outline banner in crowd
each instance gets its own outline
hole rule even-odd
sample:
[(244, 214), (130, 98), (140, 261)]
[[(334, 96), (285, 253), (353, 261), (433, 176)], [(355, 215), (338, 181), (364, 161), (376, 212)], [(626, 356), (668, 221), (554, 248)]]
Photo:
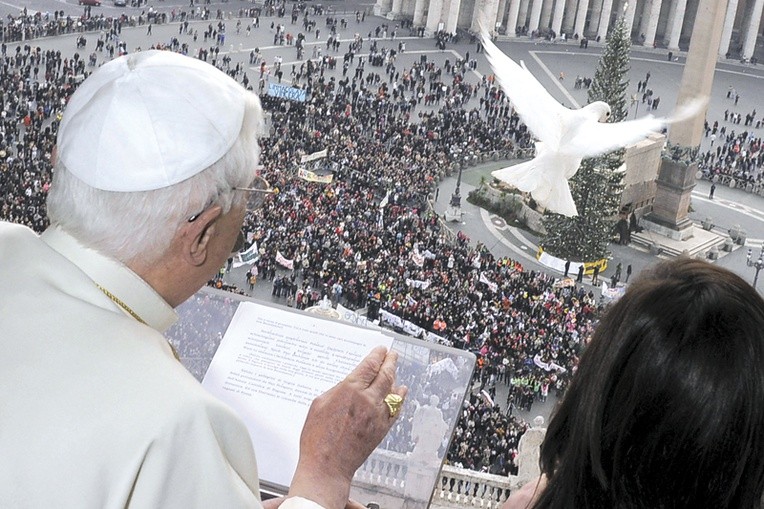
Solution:
[(328, 184), (333, 181), (333, 174), (323, 175), (318, 175), (311, 171), (302, 168), (298, 170), (298, 177), (306, 181), (311, 182), (321, 183)]
[(366, 317), (359, 314), (357, 312), (345, 307), (338, 303), (336, 309), (340, 316), (340, 318), (344, 321), (367, 328), (378, 330), (381, 328)]
[(436, 259), (436, 255), (433, 253), (428, 249), (421, 254), (423, 255), (425, 259)]
[[(543, 248), (539, 247), (536, 257), (541, 264), (558, 271), (564, 273), (566, 260), (552, 256), (545, 252)], [(603, 259), (605, 258), (591, 262), (584, 262), (584, 274), (591, 275), (595, 266), (598, 266), (600, 270), (601, 275), (607, 267), (607, 259)], [(578, 274), (579, 267), (582, 263), (571, 261), (568, 273), (570, 276), (574, 277)]]
[(389, 201), (390, 194), (391, 194), (389, 190), (388, 190), (385, 196), (381, 201), (379, 205), (379, 208), (382, 209), (386, 207)]
[(482, 390), (480, 394), (485, 404), (487, 404), (492, 409), (495, 405), (494, 401), (490, 395), (486, 390)]
[(303, 89), (273, 83), (269, 83), (268, 88), (267, 95), (273, 97), (291, 100), (298, 102), (305, 102), (307, 97), (306, 91)]
[(411, 259), (413, 263), (419, 267), (423, 267), (425, 259), (424, 256), (417, 252), (418, 251), (413, 251), (410, 256)]
[(284, 267), (289, 269), (292, 270), (294, 269), (294, 261), (289, 259), (286, 259), (277, 249), (276, 258), (276, 262), (283, 266)]
[(400, 329), (409, 335), (420, 338), (432, 343), (443, 344), (448, 344), (446, 339), (432, 332), (426, 331), (422, 328), (411, 322), (406, 320), (383, 309), (379, 310), (379, 320), (380, 324), (386, 324), (394, 328)]
[(260, 257), (257, 244), (255, 241), (249, 248), (242, 252), (237, 253), (234, 257), (234, 260), (232, 266), (236, 268), (249, 264), (252, 264), (258, 261)]
[(322, 150), (301, 156), (301, 163), (305, 163), (326, 157), (328, 153), (327, 149)]
[(498, 285), (495, 283), (489, 280), (484, 272), (481, 272), (480, 276), (479, 281), (487, 285), (492, 292), (496, 293), (498, 290)]
[(601, 293), (604, 298), (616, 300), (623, 296), (625, 292), (625, 286), (617, 287), (610, 287), (605, 281), (602, 282)]
[(425, 290), (429, 287), (430, 283), (430, 281), (425, 281), (410, 279), (406, 279), (405, 281), (407, 285), (415, 288), (419, 288)]
[(538, 367), (547, 371), (555, 371), (563, 373), (567, 372), (567, 369), (560, 365), (553, 362), (549, 362), (547, 363), (541, 360), (540, 354), (536, 354), (536, 355), (533, 359), (533, 363)]

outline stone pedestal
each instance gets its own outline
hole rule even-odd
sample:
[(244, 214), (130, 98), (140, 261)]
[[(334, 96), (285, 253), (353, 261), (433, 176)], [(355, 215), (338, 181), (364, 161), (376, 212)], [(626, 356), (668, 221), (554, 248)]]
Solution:
[[(658, 229), (668, 228), (660, 234), (675, 240), (684, 240), (692, 236), (692, 227), (688, 215), (691, 194), (697, 169), (697, 157), (704, 127), (704, 110), (692, 117), (671, 125), (669, 129), (667, 148), (662, 160), (658, 176), (656, 196), (652, 212), (644, 219)], [(696, 98), (710, 97), (717, 57), (726, 9), (724, 3), (713, 0), (700, 0), (688, 54), (679, 89), (678, 107)], [(677, 19), (683, 19), (684, 13), (677, 12)], [(685, 4), (687, 0), (676, 0), (680, 4)]]
[(674, 240), (685, 240), (693, 236), (693, 225), (689, 218), (688, 213), (692, 190), (695, 186), (695, 174), (697, 170), (697, 163), (687, 164), (671, 160), (663, 159), (659, 171), (655, 201), (651, 212), (643, 218), (641, 225), (647, 229)]

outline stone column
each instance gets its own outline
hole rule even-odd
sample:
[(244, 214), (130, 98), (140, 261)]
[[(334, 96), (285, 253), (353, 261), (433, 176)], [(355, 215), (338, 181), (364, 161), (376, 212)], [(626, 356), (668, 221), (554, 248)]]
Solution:
[(553, 5), (554, 0), (544, 0), (543, 2), (541, 15), (540, 22), (540, 29), (549, 28), (551, 20)]
[(393, 20), (401, 18), (403, 0), (393, 0), (391, 10), (387, 14), (387, 18)]
[(670, 27), (668, 43), (668, 50), (679, 50), (679, 42), (684, 21), (686, 8), (687, 0), (676, 0), (672, 6), (673, 12), (673, 21)]
[(409, 18), (413, 18), (414, 12), (415, 3), (414, 0), (404, 0), (403, 2), (402, 13), (404, 17)]
[(495, 23), (501, 26), (504, 26), (504, 20), (506, 12), (506, 9), (508, 1), (506, 0), (499, 0), (498, 5), (496, 18)]
[(386, 16), (388, 12), (390, 12), (392, 5), (392, 0), (377, 0), (374, 6), (373, 11), (375, 16)]
[[(653, 211), (643, 221), (644, 226), (676, 240), (683, 240), (692, 237), (692, 223), (688, 217), (691, 193), (695, 185), (695, 175), (697, 171), (697, 156), (703, 133), (705, 111), (701, 111), (694, 117), (670, 126), (668, 136), (667, 148), (663, 155), (658, 175), (656, 196), (653, 206)], [(691, 38), (691, 42), (679, 89), (677, 104), (682, 105), (694, 98), (711, 96), (718, 49), (720, 43), (726, 9), (725, 3), (717, 0), (700, 0)]]
[(533, 3), (530, 16), (529, 27), (529, 34), (535, 30), (539, 29), (539, 24), (541, 16), (541, 11), (543, 0), (532, 0)]
[(429, 9), (426, 24), (426, 31), (430, 34), (436, 33), (438, 29), (438, 26), (441, 22), (441, 13), (443, 6), (443, 0), (429, 0)]
[(589, 0), (579, 0), (574, 30), (574, 35), (578, 34), (580, 38), (585, 37), (584, 31), (586, 27), (585, 23), (589, 4)]
[(746, 26), (745, 36), (743, 44), (742, 56), (745, 58), (750, 59), (754, 54), (761, 21), (762, 13), (764, 6), (764, 0), (756, 0), (751, 11), (751, 15), (747, 21)]
[(726, 13), (721, 39), (719, 51), (719, 56), (725, 58), (729, 50), (733, 28), (738, 6), (738, 0), (729, 0)]
[(598, 29), (602, 10), (604, 3), (609, 0), (593, 0), (592, 10), (591, 13), (589, 27), (588, 26), (589, 32), (594, 34), (598, 33)]
[(577, 0), (565, 0), (565, 12), (562, 25), (562, 31), (568, 35), (568, 39), (572, 38), (574, 34), (574, 25), (577, 7)]
[[(509, 9), (507, 20), (507, 35), (511, 37), (516, 37), (516, 29), (518, 25), (519, 20), (520, 6), (524, 0), (510, 0)], [(527, 0), (525, 0), (526, 6), (527, 4)]]
[(520, 5), (518, 11), (518, 18), (517, 25), (524, 27), (528, 25), (528, 13), (530, 4), (530, 0), (520, 0)]
[(633, 25), (637, 7), (637, 1), (633, 0), (630, 0), (627, 5), (624, 15), (624, 20), (626, 24), (627, 28), (627, 33), (630, 39), (632, 34)]
[(645, 37), (644, 46), (650, 47), (654, 46), (658, 23), (659, 22), (662, 0), (651, 0), (649, 7), (649, 11), (646, 10), (644, 15), (647, 19), (646, 29), (644, 31)]
[(500, 6), (501, 0), (488, 0), (486, 3), (486, 10), (491, 31), (496, 31), (496, 25), (499, 20), (499, 16)]
[(489, 5), (492, 0), (475, 0), (472, 15), (470, 29), (473, 33), (479, 33), (481, 29), (481, 22), (487, 30), (492, 31), (493, 29), (493, 25), (490, 19), (488, 11), (489, 11)]
[(413, 24), (414, 26), (419, 27), (425, 24), (424, 13), (427, 0), (416, 0), (414, 5)]
[(447, 11), (447, 16), (445, 24), (445, 30), (447, 33), (454, 34), (456, 33), (457, 25), (459, 17), (459, 13), (461, 6), (461, 0), (449, 0)]
[(558, 38), (561, 34), (563, 18), (564, 11), (566, 0), (556, 0), (555, 2), (551, 28), (555, 33)]
[(611, 14), (613, 0), (604, 0), (602, 5), (602, 9), (599, 20), (599, 25), (597, 35), (601, 41), (605, 40), (607, 36)]

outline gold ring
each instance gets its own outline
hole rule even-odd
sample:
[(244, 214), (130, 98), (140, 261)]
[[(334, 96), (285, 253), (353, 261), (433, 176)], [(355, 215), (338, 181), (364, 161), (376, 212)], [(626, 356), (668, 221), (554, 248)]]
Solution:
[(402, 406), (403, 398), (397, 394), (391, 393), (384, 397), (384, 401), (388, 408), (390, 417), (395, 418), (398, 414)]

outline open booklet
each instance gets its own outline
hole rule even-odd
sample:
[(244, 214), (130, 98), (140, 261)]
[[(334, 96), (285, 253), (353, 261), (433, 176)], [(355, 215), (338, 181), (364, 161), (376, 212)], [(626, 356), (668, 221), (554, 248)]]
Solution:
[(253, 441), (262, 486), (277, 493), (286, 493), (297, 463), (300, 435), (311, 401), (343, 379), (373, 347), (383, 345), (399, 352), (398, 383), (409, 386), (409, 393), (397, 423), (355, 476), (351, 496), (363, 504), (375, 502), (385, 509), (427, 507), (436, 482), (471, 379), (475, 358), (473, 354), (378, 329), (363, 328), (300, 311), (255, 301), (247, 297), (205, 288), (178, 309), (182, 319), (166, 334), (178, 351), (182, 361), (210, 392), (233, 407), (246, 423)]

